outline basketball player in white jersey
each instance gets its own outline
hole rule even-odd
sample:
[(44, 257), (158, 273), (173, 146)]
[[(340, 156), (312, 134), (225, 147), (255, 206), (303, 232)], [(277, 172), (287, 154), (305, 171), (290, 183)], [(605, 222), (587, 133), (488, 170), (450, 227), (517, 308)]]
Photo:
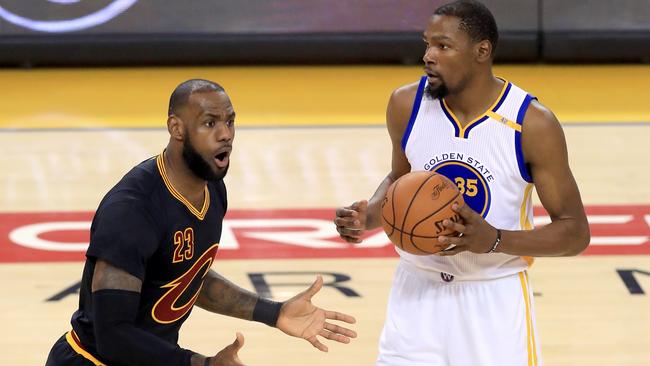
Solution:
[[(381, 203), (389, 186), (401, 176), (411, 171), (429, 170), (444, 174), (458, 185), (467, 204), (453, 208), (465, 219), (463, 224), (445, 220), (444, 225), (463, 235), (438, 238), (448, 249), (436, 255), (416, 256), (397, 249), (401, 257), (394, 279), (379, 347), (378, 366), (508, 366), (542, 365), (534, 317), (532, 292), (526, 271), (532, 263), (532, 256), (576, 256), (588, 246), (590, 235), (579, 191), (568, 164), (567, 149), (561, 126), (553, 113), (525, 91), (508, 81), (492, 75), (492, 63), (498, 37), (495, 20), (487, 7), (475, 1), (457, 1), (438, 8), (430, 19), (423, 34), (426, 50), (424, 57), (426, 75), (420, 81), (399, 88), (391, 95), (387, 110), (387, 126), (392, 142), (392, 169), (371, 198), (337, 209), (335, 223), (342, 239), (358, 244), (364, 231), (380, 226)], [(533, 184), (553, 223), (533, 229), (531, 198)]]

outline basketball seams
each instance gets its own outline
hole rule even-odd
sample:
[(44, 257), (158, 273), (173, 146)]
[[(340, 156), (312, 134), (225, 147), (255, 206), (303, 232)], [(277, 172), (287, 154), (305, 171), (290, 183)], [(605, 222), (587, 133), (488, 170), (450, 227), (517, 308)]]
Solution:
[[(445, 248), (437, 240), (438, 236), (447, 231), (439, 225), (437, 218), (447, 219), (454, 215), (449, 206), (455, 202), (463, 201), (462, 196), (454, 183), (447, 177), (439, 173), (428, 171), (419, 171), (409, 173), (393, 182), (384, 198), (381, 213), (383, 227), (391, 242), (404, 251), (417, 255), (427, 255), (436, 254)], [(419, 195), (428, 192), (430, 187), (433, 191), (433, 203)], [(423, 225), (428, 219), (432, 225)], [(416, 234), (416, 229), (421, 226), (420, 233)], [(385, 207), (388, 203), (392, 207)]]
[(415, 224), (412, 228), (412, 232), (415, 231), (416, 227), (428, 219), (444, 209), (448, 208), (447, 207), (450, 203), (458, 198), (460, 194), (459, 192), (456, 192), (456, 195), (446, 202), (437, 210), (431, 213), (427, 216)]
[[(433, 175), (428, 176), (420, 185), (411, 196), (411, 199), (404, 213), (403, 221), (400, 229), (399, 230), (403, 232), (404, 230), (404, 226), (406, 222), (409, 212), (413, 204), (413, 203), (424, 185), (432, 178), (437, 176), (437, 174), (433, 174)], [(401, 235), (400, 237), (400, 242), (401, 240)]]
[[(414, 233), (418, 225), (419, 225), (442, 210), (447, 208), (448, 205), (459, 197), (460, 193), (461, 192), (456, 192), (456, 195), (449, 200), (437, 210), (427, 216), (418, 222), (414, 225), (413, 226), (410, 232), (410, 241), (412, 246), (421, 251), (427, 253), (432, 253), (427, 251), (426, 251), (418, 247), (413, 240), (413, 237), (420, 237), (415, 235), (414, 234)], [(439, 236), (436, 236), (432, 238), (436, 238)]]

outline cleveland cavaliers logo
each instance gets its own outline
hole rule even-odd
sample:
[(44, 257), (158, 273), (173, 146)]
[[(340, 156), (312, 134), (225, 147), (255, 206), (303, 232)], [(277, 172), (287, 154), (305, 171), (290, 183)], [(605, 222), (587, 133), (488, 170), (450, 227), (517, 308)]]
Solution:
[(201, 290), (202, 284), (191, 299), (184, 304), (177, 304), (178, 300), (190, 286), (196, 277), (200, 274), (201, 278), (205, 277), (210, 269), (218, 248), (218, 243), (211, 247), (195, 262), (193, 266), (180, 277), (165, 285), (160, 288), (170, 288), (156, 303), (152, 309), (152, 316), (155, 321), (165, 324), (174, 322), (180, 319), (187, 314), (194, 304)]
[[(62, 0), (40, 0), (42, 6), (39, 6), (32, 1), (23, 3), (19, 2), (12, 2), (16, 5), (6, 4), (6, 0), (0, 1), (0, 17), (8, 22), (21, 27), (36, 31), (54, 33), (77, 31), (93, 27), (107, 22), (121, 14), (139, 0), (115, 0), (106, 5), (106, 1)], [(67, 14), (76, 14), (74, 18), (51, 20), (51, 14), (53, 10)], [(33, 16), (28, 17), (20, 14), (34, 14), (34, 10), (39, 11), (42, 15), (41, 20)], [(86, 10), (85, 15), (76, 15)], [(89, 11), (85, 9), (93, 9)]]

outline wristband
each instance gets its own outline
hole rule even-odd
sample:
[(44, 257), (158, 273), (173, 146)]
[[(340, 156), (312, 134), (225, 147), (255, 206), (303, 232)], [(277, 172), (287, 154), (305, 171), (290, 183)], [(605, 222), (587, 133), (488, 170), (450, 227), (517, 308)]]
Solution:
[(255, 306), (253, 311), (252, 320), (255, 321), (261, 322), (275, 328), (280, 312), (280, 310), (283, 304), (282, 302), (277, 302), (263, 298), (259, 298)]
[(490, 250), (485, 253), (494, 253), (499, 245), (501, 240), (501, 230), (497, 229), (497, 236), (495, 241)]

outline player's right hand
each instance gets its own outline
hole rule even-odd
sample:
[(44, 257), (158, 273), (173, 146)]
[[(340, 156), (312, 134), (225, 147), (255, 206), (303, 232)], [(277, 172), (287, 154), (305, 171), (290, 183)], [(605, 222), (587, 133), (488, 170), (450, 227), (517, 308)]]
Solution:
[(238, 356), (238, 351), (243, 347), (244, 343), (244, 338), (242, 333), (237, 332), (235, 341), (231, 344), (227, 346), (210, 359), (209, 366), (244, 366)]
[(368, 200), (355, 201), (351, 206), (337, 208), (336, 213), (336, 217), (334, 220), (337, 230), (341, 238), (350, 243), (362, 243), (361, 235), (365, 232), (366, 228)]

